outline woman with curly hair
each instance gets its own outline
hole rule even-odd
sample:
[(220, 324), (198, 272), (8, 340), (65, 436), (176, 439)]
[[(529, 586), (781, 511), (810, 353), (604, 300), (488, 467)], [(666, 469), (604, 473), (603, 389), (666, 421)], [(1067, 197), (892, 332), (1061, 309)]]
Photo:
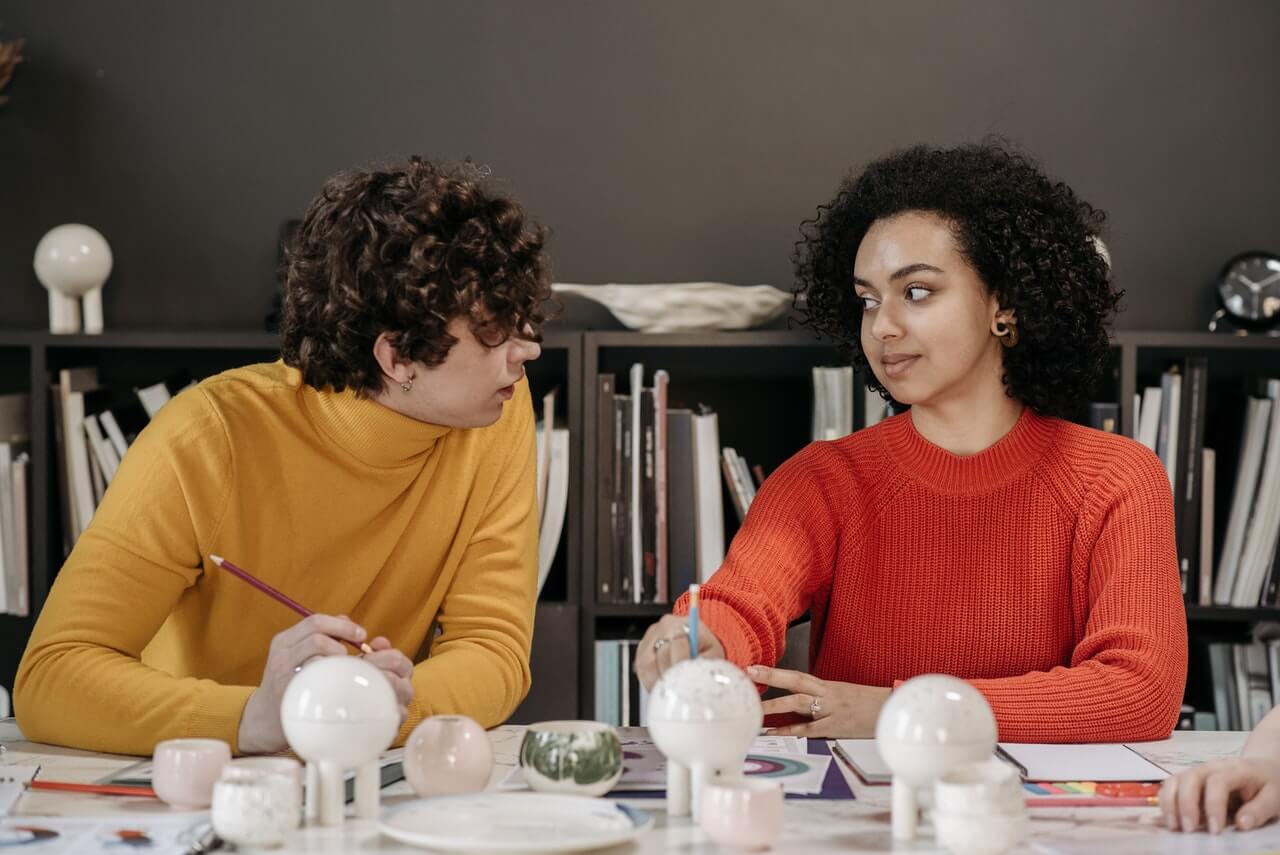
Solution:
[[(231, 370), (206, 380), (164, 406), (125, 457), (101, 505), (60, 572), (21, 663), (15, 694), (18, 720), (27, 738), (122, 754), (150, 754), (157, 741), (177, 737), (216, 737), (245, 754), (286, 749), (280, 716), (281, 695), (294, 674), (314, 658), (345, 654), (344, 642), (371, 647), (365, 658), (386, 673), (402, 706), (402, 738), (426, 715), (461, 712), (490, 727), (504, 721), (527, 692), (536, 577), (533, 413), (523, 365), (540, 354), (541, 304), (549, 294), (543, 231), (527, 224), (517, 203), (487, 191), (473, 166), (449, 170), (416, 158), (393, 168), (345, 173), (329, 180), (311, 205), (288, 255), (281, 361)], [(299, 622), (287, 609), (214, 566), (210, 554), (226, 556), (318, 613)]]
[[(790, 692), (765, 703), (766, 712), (798, 715), (776, 732), (806, 736), (855, 737), (872, 735), (879, 710), (897, 682), (924, 673), (945, 673), (970, 681), (992, 704), (1002, 740), (1065, 742), (1148, 740), (1167, 737), (1178, 717), (1186, 670), (1186, 630), (1177, 567), (1170, 482), (1155, 455), (1134, 441), (1064, 421), (1081, 408), (1104, 367), (1108, 322), (1119, 301), (1096, 238), (1103, 216), (1020, 155), (990, 144), (949, 149), (914, 148), (877, 161), (846, 183), (804, 228), (796, 259), (805, 323), (836, 340), (879, 392), (911, 409), (841, 440), (813, 443), (784, 464), (763, 486), (722, 567), (701, 591), (700, 653), (730, 658), (758, 682)], [(687, 599), (647, 631), (637, 656), (637, 673), (646, 684), (686, 655)], [(808, 612), (812, 618), (808, 673), (776, 669), (788, 624)]]

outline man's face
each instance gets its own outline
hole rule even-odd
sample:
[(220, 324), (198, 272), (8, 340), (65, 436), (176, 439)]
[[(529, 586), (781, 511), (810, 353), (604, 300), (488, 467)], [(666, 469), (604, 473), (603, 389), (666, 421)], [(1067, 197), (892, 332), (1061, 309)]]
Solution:
[(512, 397), (515, 385), (524, 375), (524, 364), (541, 356), (541, 346), (536, 342), (512, 336), (497, 345), (486, 345), (472, 330), (468, 319), (460, 317), (449, 322), (447, 330), (457, 341), (441, 364), (432, 368), (417, 364), (411, 390), (407, 393), (392, 385), (389, 390), (398, 410), (418, 420), (449, 427), (465, 428), (484, 427), (500, 419), (504, 403)]

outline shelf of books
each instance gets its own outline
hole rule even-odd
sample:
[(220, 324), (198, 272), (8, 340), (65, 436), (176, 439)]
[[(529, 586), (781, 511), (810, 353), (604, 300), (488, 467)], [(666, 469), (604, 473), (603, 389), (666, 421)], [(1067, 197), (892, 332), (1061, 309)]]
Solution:
[(768, 331), (684, 335), (650, 335), (631, 333), (590, 333), (584, 336), (584, 462), (583, 613), (584, 657), (581, 695), (584, 715), (621, 725), (641, 724), (645, 699), (631, 671), (636, 642), (649, 624), (664, 614), (691, 583), (708, 578), (717, 568), (764, 478), (814, 437), (837, 437), (851, 432), (866, 403), (856, 399), (852, 370), (841, 363), (835, 349), (802, 333)]
[(1179, 565), (1190, 633), (1190, 661), (1183, 726), (1211, 729), (1249, 729), (1280, 697), (1280, 658), (1271, 637), (1280, 635), (1280, 560), (1276, 541), (1280, 530), (1280, 337), (1134, 331), (1117, 336), (1121, 357), (1120, 405), (1122, 430), (1158, 454), (1166, 469), (1173, 494)]

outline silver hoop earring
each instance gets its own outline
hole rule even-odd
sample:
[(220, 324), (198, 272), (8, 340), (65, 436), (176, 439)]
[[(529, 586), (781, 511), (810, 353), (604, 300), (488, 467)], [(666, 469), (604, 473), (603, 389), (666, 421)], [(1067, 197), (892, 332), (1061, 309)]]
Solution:
[(407, 382), (403, 382), (399, 384), (403, 392), (407, 393), (411, 391), (413, 380), (411, 376)]

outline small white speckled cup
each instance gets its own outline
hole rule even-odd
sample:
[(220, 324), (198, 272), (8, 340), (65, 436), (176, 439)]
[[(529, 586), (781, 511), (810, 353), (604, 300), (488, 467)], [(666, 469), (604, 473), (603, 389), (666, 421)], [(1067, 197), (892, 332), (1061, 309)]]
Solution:
[(288, 835), (299, 826), (302, 806), (295, 799), (294, 783), (283, 775), (267, 773), (257, 776), (243, 775), (221, 780), (215, 785), (211, 813), (211, 822), (216, 833), (224, 840), (237, 846), (252, 847), (274, 847), (284, 843)]

